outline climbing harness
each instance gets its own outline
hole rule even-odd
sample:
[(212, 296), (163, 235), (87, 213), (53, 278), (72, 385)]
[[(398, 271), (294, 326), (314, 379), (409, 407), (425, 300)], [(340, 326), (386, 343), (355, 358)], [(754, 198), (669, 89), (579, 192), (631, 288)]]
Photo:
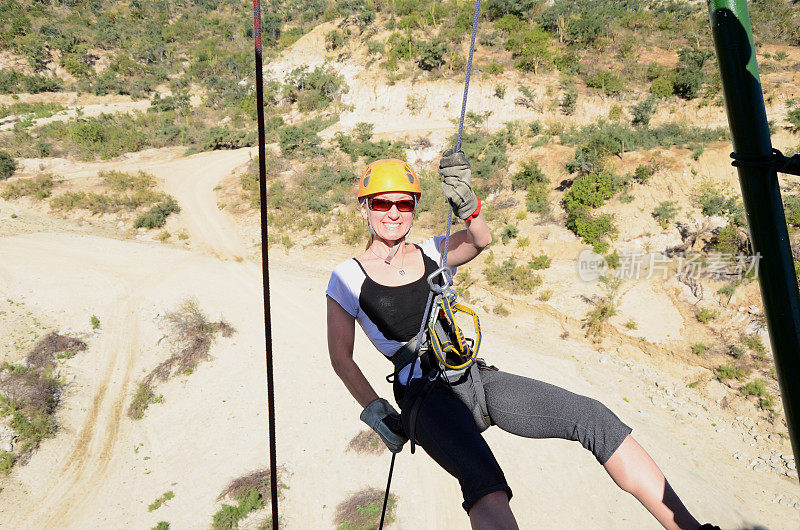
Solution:
[(279, 529), (278, 504), (278, 492), (274, 395), (271, 322), (269, 283), (268, 252), (268, 233), (265, 152), (265, 129), (263, 93), (261, 20), (260, 0), (253, 0), (254, 40), (256, 80), (256, 97), (258, 128), (259, 176), (261, 238), (262, 262), (262, 272), (266, 349), (266, 373), (267, 387), (269, 443), (270, 455), (270, 477), (272, 528)]
[(764, 167), (773, 168), (778, 172), (800, 176), (800, 153), (790, 157), (786, 157), (780, 150), (773, 148), (770, 155), (747, 155), (732, 153), (729, 156), (734, 159), (732, 163), (733, 167)]
[[(480, 331), (477, 315), (471, 310), (462, 305), (455, 303), (455, 293), (452, 289), (452, 271), (447, 265), (447, 259), (453, 212), (452, 205), (448, 205), (448, 212), (444, 245), (439, 268), (428, 276), (428, 282), (430, 289), (419, 331), (412, 340), (392, 356), (395, 378), (404, 366), (410, 366), (406, 384), (413, 373), (416, 362), (426, 364), (421, 352), (427, 351), (424, 346), (439, 350), (439, 354), (434, 353), (438, 362), (436, 366), (429, 366), (425, 383), (410, 411), (410, 428), (409, 437), (411, 454), (414, 454), (416, 417), (422, 403), (437, 379), (444, 369), (453, 369), (453, 365), (468, 368), (474, 363), (480, 343)], [(455, 152), (460, 151), (472, 64), (480, 7), (480, 0), (476, 0), (473, 21), (462, 104)], [(477, 335), (472, 342), (463, 336), (453, 317), (455, 312), (465, 312), (473, 317)], [(394, 462), (393, 454), (379, 528), (382, 530)], [(442, 281), (441, 285), (435, 284), (437, 277), (441, 277)], [(441, 332), (437, 331), (437, 324), (440, 325)], [(452, 355), (452, 362), (461, 364), (450, 364)], [(431, 321), (433, 328), (431, 333)]]

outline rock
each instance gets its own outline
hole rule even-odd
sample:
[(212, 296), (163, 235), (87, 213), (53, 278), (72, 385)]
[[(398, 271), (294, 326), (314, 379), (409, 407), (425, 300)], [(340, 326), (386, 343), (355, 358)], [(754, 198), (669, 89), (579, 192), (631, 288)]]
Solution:
[(118, 229), (119, 228), (123, 228), (124, 226), (124, 222), (120, 220), (117, 224)]
[(725, 427), (718, 427), (717, 429), (716, 427), (716, 432), (719, 433), (725, 432)]
[(667, 384), (667, 382), (663, 380), (659, 380), (655, 383), (657, 387), (665, 387)]
[(759, 472), (768, 470), (768, 466), (764, 464), (757, 464), (753, 469), (753, 471)]
[(791, 478), (795, 478), (798, 477), (798, 474), (796, 470), (792, 469), (791, 470), (787, 470), (786, 475), (787, 476)]
[(13, 451), (13, 444), (10, 442), (4, 442), (0, 448), (4, 451), (9, 453)]
[(790, 462), (786, 462), (785, 466), (790, 470), (796, 470), (796, 463), (793, 461), (788, 461)]
[(787, 506), (789, 505), (789, 501), (786, 501), (788, 500), (781, 498), (778, 502), (778, 504), (783, 506)]
[(734, 453), (733, 456), (733, 458), (738, 460), (741, 459), (741, 455), (738, 453)]
[(784, 461), (794, 461), (794, 456), (790, 454), (782, 454), (781, 457)]
[(769, 440), (773, 442), (777, 442), (780, 441), (780, 437), (778, 435), (774, 434), (770, 434), (768, 437)]
[(748, 312), (751, 314), (756, 314), (760, 313), (760, 309), (756, 306), (755, 305), (751, 305), (750, 307), (749, 305)]

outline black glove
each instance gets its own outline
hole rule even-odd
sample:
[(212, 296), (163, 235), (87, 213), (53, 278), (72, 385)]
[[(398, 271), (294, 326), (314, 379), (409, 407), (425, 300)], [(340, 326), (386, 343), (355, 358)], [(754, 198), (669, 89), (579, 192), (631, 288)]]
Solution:
[(470, 165), (463, 151), (454, 152), (449, 148), (443, 154), (440, 160), (439, 173), (443, 177), (442, 189), (457, 217), (463, 220), (467, 219), (477, 210), (479, 202), (471, 186), (471, 172)]
[(377, 398), (368, 404), (361, 413), (360, 418), (376, 432), (392, 453), (400, 453), (404, 444), (408, 439), (403, 431), (399, 415), (389, 402), (382, 398)]

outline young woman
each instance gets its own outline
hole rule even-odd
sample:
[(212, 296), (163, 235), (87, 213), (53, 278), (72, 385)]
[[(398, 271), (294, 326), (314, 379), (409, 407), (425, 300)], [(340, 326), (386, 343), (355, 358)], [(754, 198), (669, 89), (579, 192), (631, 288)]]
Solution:
[[(525, 437), (577, 440), (592, 453), (619, 487), (635, 496), (666, 529), (713, 529), (713, 525), (701, 525), (685, 508), (656, 464), (630, 434), (631, 428), (620, 421), (609, 409), (597, 401), (537, 380), (506, 373), (481, 363), (459, 373), (438, 377), (428, 384), (431, 362), (424, 356), (397, 367), (393, 390), (401, 415), (375, 391), (352, 358), (356, 319), (375, 347), (389, 359), (418, 335), (429, 292), (427, 276), (438, 269), (445, 238), (436, 236), (416, 246), (405, 241), (413, 223), (415, 207), (421, 193), (418, 177), (409, 165), (398, 159), (383, 159), (368, 165), (360, 181), (358, 194), (362, 215), (373, 237), (364, 253), (335, 267), (326, 292), (329, 353), (334, 370), (364, 410), (360, 418), (375, 430), (393, 453), (400, 451), (409, 433), (432, 458), (459, 481), (472, 528), (518, 529), (508, 502), (512, 493), (503, 473), (481, 433), (490, 424)], [(471, 189), (470, 165), (462, 152), (446, 151), (439, 164), (443, 191), (457, 216), (465, 222), (466, 228), (450, 236), (446, 265), (454, 269), (472, 260), (491, 242), (491, 233), (480, 211), (480, 202)]]

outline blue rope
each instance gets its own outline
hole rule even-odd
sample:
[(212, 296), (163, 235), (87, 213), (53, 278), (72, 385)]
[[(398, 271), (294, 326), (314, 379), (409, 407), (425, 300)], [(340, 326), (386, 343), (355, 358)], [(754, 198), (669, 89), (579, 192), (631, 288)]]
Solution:
[[(463, 131), (463, 127), (466, 111), (468, 91), (471, 74), (472, 63), (478, 24), (480, 5), (480, 0), (476, 0), (466, 74), (465, 84), (455, 152), (460, 151)], [(422, 339), (429, 316), (433, 298), (433, 292), (432, 289), (429, 293), (424, 314), (419, 331), (417, 335), (417, 342), (415, 352), (415, 360), (410, 367), (406, 382), (408, 384), (414, 369), (422, 343)], [(448, 204), (448, 214), (446, 228), (444, 251), (440, 259), (440, 268), (446, 266), (452, 222), (453, 211), (452, 206)], [(450, 283), (452, 276), (447, 276), (444, 283)]]

